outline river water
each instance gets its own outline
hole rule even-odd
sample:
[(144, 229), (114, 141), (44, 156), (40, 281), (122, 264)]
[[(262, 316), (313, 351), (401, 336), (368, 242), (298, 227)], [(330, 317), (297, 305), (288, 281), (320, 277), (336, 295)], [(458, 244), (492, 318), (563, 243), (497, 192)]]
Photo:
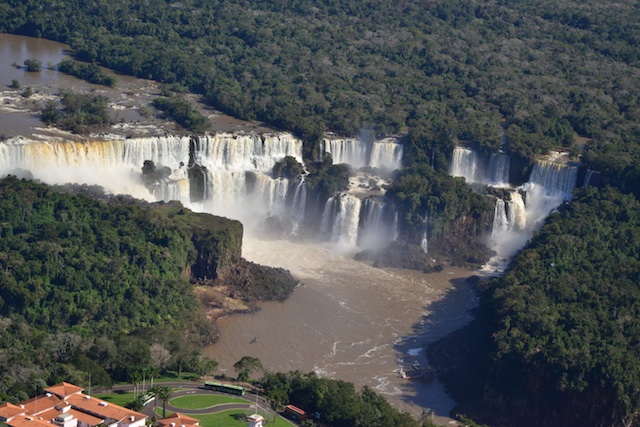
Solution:
[(424, 354), (425, 345), (442, 337), (471, 320), (469, 310), (477, 305), (473, 289), (464, 279), (474, 273), (466, 269), (450, 268), (438, 273), (426, 274), (416, 271), (374, 268), (333, 251), (319, 244), (305, 244), (286, 241), (266, 241), (245, 237), (242, 256), (254, 262), (289, 269), (301, 283), (286, 302), (268, 302), (260, 304), (261, 310), (255, 314), (229, 316), (218, 321), (221, 337), (217, 343), (205, 349), (205, 354), (219, 361), (219, 371), (234, 377), (233, 364), (245, 355), (259, 358), (266, 369), (273, 371), (299, 370), (305, 373), (315, 371), (321, 376), (350, 381), (359, 386), (369, 386), (384, 396), (395, 406), (418, 417), (424, 407), (433, 408), (437, 414), (447, 415), (455, 403), (437, 380), (401, 379), (398, 370), (401, 365), (409, 372), (415, 360), (425, 367), (428, 362)]
[[(47, 101), (56, 100), (61, 88), (81, 93), (92, 93), (109, 98), (110, 114), (115, 126), (105, 131), (132, 136), (156, 135), (165, 133), (169, 130), (181, 132), (174, 124), (156, 116), (150, 104), (160, 93), (159, 84), (153, 81), (117, 74), (118, 81), (115, 88), (91, 84), (84, 81), (49, 68), (56, 65), (65, 58), (71, 57), (72, 53), (68, 45), (48, 40), (0, 33), (0, 140), (20, 136), (28, 136), (32, 138), (60, 136), (60, 132), (56, 132), (45, 128), (39, 117), (40, 111)], [(197, 108), (209, 118), (212, 131), (224, 132), (245, 131), (267, 131), (258, 123), (248, 123), (223, 114), (199, 102), (199, 97), (192, 95), (192, 100)], [(42, 62), (41, 72), (27, 72), (23, 66), (25, 60), (34, 58)], [(24, 98), (20, 95), (28, 86), (34, 93), (30, 98)], [(16, 90), (9, 87), (13, 80), (18, 81), (22, 88)], [(107, 69), (103, 69), (110, 74), (116, 74)], [(65, 133), (64, 138), (72, 137)]]

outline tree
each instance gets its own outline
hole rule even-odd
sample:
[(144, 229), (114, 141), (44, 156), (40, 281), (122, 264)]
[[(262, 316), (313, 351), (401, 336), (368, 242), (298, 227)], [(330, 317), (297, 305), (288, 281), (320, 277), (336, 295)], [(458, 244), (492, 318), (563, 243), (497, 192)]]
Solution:
[(279, 388), (268, 391), (266, 397), (270, 404), (271, 409), (275, 412), (279, 412), (283, 409), (285, 404), (289, 401), (289, 397), (286, 391)]
[(193, 362), (192, 370), (200, 376), (206, 376), (212, 374), (216, 370), (218, 366), (218, 362), (216, 360), (200, 355), (195, 355)]
[(41, 71), (42, 65), (41, 61), (40, 61), (36, 59), (32, 58), (24, 61), (24, 64), (27, 72), (37, 72)]
[(237, 373), (237, 377), (238, 381), (247, 381), (249, 378), (252, 372), (257, 371), (263, 370), (263, 367), (259, 359), (254, 357), (248, 356), (244, 356), (237, 362), (233, 365), (234, 369)]
[(166, 415), (166, 402), (170, 399), (172, 391), (170, 387), (168, 386), (159, 386), (155, 395), (157, 399), (158, 397), (161, 401), (162, 399), (163, 407), (163, 417), (167, 416)]

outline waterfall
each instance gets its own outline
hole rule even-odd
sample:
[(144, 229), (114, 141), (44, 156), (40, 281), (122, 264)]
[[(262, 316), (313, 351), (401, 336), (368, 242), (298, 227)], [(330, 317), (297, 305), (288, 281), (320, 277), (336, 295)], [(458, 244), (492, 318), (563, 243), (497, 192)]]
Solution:
[(522, 194), (518, 191), (513, 191), (511, 194), (511, 200), (508, 204), (509, 212), (509, 224), (508, 229), (515, 231), (526, 231), (531, 226), (528, 223), (528, 214)]
[(368, 164), (368, 148), (365, 142), (355, 139), (324, 139), (324, 151), (330, 153), (332, 157), (333, 164), (339, 164), (346, 163), (357, 169)]
[(425, 211), (425, 215), (423, 223), (423, 232), (420, 246), (425, 254), (429, 253), (428, 252), (428, 213), (429, 212)]
[(450, 171), (450, 175), (457, 177), (464, 177), (467, 183), (483, 182), (484, 181), (483, 177), (484, 173), (479, 156), (475, 151), (461, 147), (456, 147), (454, 150)]
[(337, 204), (335, 195), (328, 199), (325, 204), (322, 215), (320, 225), (319, 231), (322, 236), (332, 236), (331, 232), (334, 220), (336, 213), (336, 206)]
[(191, 164), (197, 164), (206, 168), (206, 180), (205, 199), (202, 203), (203, 209), (208, 212), (239, 219), (248, 224), (254, 223), (260, 217), (266, 214), (284, 214), (289, 187), (289, 181), (285, 179), (274, 179), (269, 176), (275, 163), (282, 160), (286, 156), (294, 157), (297, 161), (302, 162), (302, 142), (287, 134), (273, 135), (240, 135), (223, 133), (197, 137), (192, 140), (192, 153)]
[(401, 168), (402, 164), (403, 149), (403, 145), (397, 143), (397, 141), (390, 139), (385, 139), (380, 141), (375, 141), (372, 146), (371, 154), (368, 166), (393, 170)]
[[(543, 160), (535, 162), (529, 181), (519, 188), (510, 192), (510, 200), (506, 203), (500, 199), (496, 201), (493, 224), (490, 242), (492, 248), (498, 253), (498, 257), (490, 263), (492, 268), (504, 268), (504, 262), (522, 248), (525, 244), (542, 225), (547, 216), (564, 201), (571, 199), (571, 193), (576, 186), (577, 168), (569, 165)], [(522, 192), (526, 193), (523, 199)]]
[[(238, 134), (222, 133), (195, 137), (170, 136), (79, 141), (32, 141), (17, 137), (0, 145), (0, 173), (5, 174), (15, 169), (25, 169), (30, 171), (34, 177), (50, 184), (78, 183), (103, 186), (109, 192), (130, 194), (136, 197), (148, 200), (178, 200), (195, 209), (243, 220), (256, 218), (266, 212), (284, 212), (289, 184), (287, 180), (270, 178), (270, 173), (275, 163), (290, 155), (302, 163), (302, 142), (289, 134)], [(170, 176), (154, 183), (150, 191), (145, 186), (141, 177), (142, 166), (146, 160), (152, 160), (157, 168), (168, 167), (171, 171)], [(191, 205), (188, 169), (194, 165), (202, 166), (204, 171), (200, 175), (203, 180), (204, 201)]]
[(181, 200), (182, 197), (189, 194), (189, 181), (187, 177), (177, 180), (173, 180), (169, 179), (162, 182), (157, 183), (152, 190), (153, 195), (156, 200), (161, 200), (166, 202), (174, 200)]
[(0, 144), (0, 174), (4, 175), (16, 169), (25, 169), (30, 171), (34, 178), (50, 184), (76, 183), (101, 186), (114, 193), (126, 193), (142, 199), (153, 200), (152, 196), (142, 183), (141, 176), (142, 165), (145, 160), (152, 160), (157, 167), (168, 166), (174, 171), (166, 182), (168, 188), (156, 190), (164, 201), (170, 196), (188, 202), (188, 185), (170, 183), (171, 180), (183, 180), (187, 173), (181, 166), (189, 163), (189, 137), (164, 137), (78, 141), (33, 141), (20, 138), (16, 138)]
[(601, 175), (599, 171), (596, 171), (588, 169), (586, 172), (583, 183), (583, 188), (587, 188), (589, 185), (593, 185), (597, 186), (601, 184)]
[(487, 180), (488, 184), (497, 187), (509, 186), (509, 178), (510, 158), (508, 155), (501, 153), (492, 153), (489, 160), (489, 164)]
[(337, 199), (337, 205), (336, 214), (333, 223), (331, 234), (331, 241), (345, 247), (354, 247), (357, 242), (361, 202), (359, 198), (347, 193), (341, 193)]
[[(289, 134), (241, 134), (221, 133), (201, 136), (172, 136), (75, 141), (14, 139), (0, 144), (0, 173), (5, 174), (17, 169), (28, 170), (35, 178), (50, 184), (78, 183), (103, 186), (107, 192), (128, 194), (150, 201), (165, 201), (178, 200), (191, 209), (241, 220), (247, 229), (260, 224), (265, 216), (278, 216), (292, 231), (306, 219), (307, 191), (303, 175), (294, 181), (270, 177), (273, 166), (287, 155), (302, 163), (302, 142)], [(357, 246), (369, 247), (385, 244), (397, 236), (397, 214), (386, 207), (383, 199), (385, 180), (363, 172), (350, 192), (333, 195), (324, 205), (319, 230), (331, 241), (341, 246), (351, 248)], [(392, 138), (365, 144), (354, 139), (334, 139), (325, 141), (325, 146), (338, 162), (389, 169), (399, 167), (402, 160), (402, 145)], [(155, 164), (158, 176), (142, 175), (143, 163), (148, 160)], [(375, 192), (375, 199), (366, 199), (368, 192)]]
[(403, 147), (395, 138), (388, 138), (368, 143), (357, 139), (349, 138), (328, 138), (323, 141), (323, 150), (331, 154), (334, 164), (338, 164), (345, 163), (350, 165), (355, 169), (365, 166), (388, 169), (393, 170), (401, 167), (403, 152)]
[(464, 177), (467, 183), (479, 183), (496, 187), (509, 187), (509, 182), (510, 157), (506, 154), (502, 153), (492, 153), (488, 159), (482, 156), (475, 151), (464, 147), (455, 147), (450, 168), (450, 174), (455, 177)]
[(298, 222), (302, 222), (304, 219), (306, 207), (306, 186), (304, 176), (300, 176), (296, 181), (294, 195), (292, 203), (293, 218)]
[(564, 195), (568, 195), (572, 192), (576, 185), (578, 171), (576, 167), (567, 166), (564, 164), (543, 160), (539, 160), (534, 165), (529, 181), (530, 183), (542, 186), (548, 194), (557, 193)]
[(499, 234), (503, 233), (509, 229), (509, 224), (506, 212), (505, 204), (504, 200), (498, 198), (495, 205), (494, 212), (494, 217), (492, 229), (492, 239), (495, 239)]
[(194, 155), (193, 162), (210, 169), (227, 170), (234, 170), (270, 172), (276, 162), (281, 160), (286, 156), (294, 157), (298, 162), (302, 163), (302, 142), (287, 135), (240, 135), (223, 133), (219, 134), (201, 136), (194, 140)]
[(399, 215), (397, 211), (396, 212), (395, 210), (394, 215), (392, 230), (392, 241), (396, 241), (398, 239), (399, 235)]
[(362, 201), (360, 217), (360, 223), (357, 242), (359, 247), (368, 248), (381, 247), (389, 243), (393, 238), (393, 223), (388, 219), (393, 219), (387, 213), (387, 206), (383, 201), (369, 198)]

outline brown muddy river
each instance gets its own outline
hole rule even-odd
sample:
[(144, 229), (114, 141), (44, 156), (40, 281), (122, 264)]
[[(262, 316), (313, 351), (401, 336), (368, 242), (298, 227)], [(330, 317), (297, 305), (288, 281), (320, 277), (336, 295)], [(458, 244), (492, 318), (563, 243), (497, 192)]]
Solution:
[(410, 372), (412, 363), (417, 361), (423, 366), (428, 365), (423, 349), (425, 345), (438, 339), (468, 322), (471, 318), (468, 310), (476, 306), (475, 295), (464, 279), (473, 273), (469, 270), (454, 268), (432, 274), (397, 269), (377, 269), (335, 253), (320, 245), (294, 243), (286, 241), (267, 241), (245, 238), (242, 256), (254, 262), (289, 269), (302, 283), (286, 302), (265, 302), (256, 314), (231, 316), (218, 320), (222, 339), (204, 351), (219, 362), (219, 370), (230, 376), (236, 376), (232, 365), (245, 355), (259, 358), (266, 369), (274, 371), (299, 370), (303, 372), (316, 371), (320, 376), (346, 380), (354, 383), (359, 387), (367, 385), (383, 395), (394, 405), (418, 417), (424, 407), (431, 407), (437, 414), (446, 415), (455, 404), (437, 380), (401, 379), (398, 371), (401, 366)]

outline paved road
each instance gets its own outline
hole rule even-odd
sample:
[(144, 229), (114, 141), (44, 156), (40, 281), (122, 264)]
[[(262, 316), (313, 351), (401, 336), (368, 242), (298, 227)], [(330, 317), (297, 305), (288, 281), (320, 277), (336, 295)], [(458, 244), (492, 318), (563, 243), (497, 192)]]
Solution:
[[(166, 403), (166, 411), (179, 412), (191, 416), (196, 416), (200, 414), (209, 414), (232, 410), (248, 410), (255, 408), (256, 402), (259, 407), (265, 410), (270, 408), (269, 403), (262, 397), (251, 394), (245, 397), (249, 401), (246, 403), (231, 403), (216, 405), (208, 408), (192, 409), (178, 408), (170, 404), (170, 400), (174, 398), (187, 395), (204, 394), (216, 394), (224, 396), (229, 396), (226, 394), (204, 389), (204, 383), (196, 382), (161, 382), (153, 385), (169, 386), (174, 390), (171, 395), (171, 399)], [(116, 385), (109, 389), (105, 388), (94, 389), (92, 394), (111, 393), (120, 391), (125, 392), (134, 390), (133, 385)], [(148, 403), (144, 408), (142, 412), (149, 417), (159, 417), (154, 411), (154, 407), (162, 407), (162, 401)], [(288, 418), (282, 418), (289, 422)]]

